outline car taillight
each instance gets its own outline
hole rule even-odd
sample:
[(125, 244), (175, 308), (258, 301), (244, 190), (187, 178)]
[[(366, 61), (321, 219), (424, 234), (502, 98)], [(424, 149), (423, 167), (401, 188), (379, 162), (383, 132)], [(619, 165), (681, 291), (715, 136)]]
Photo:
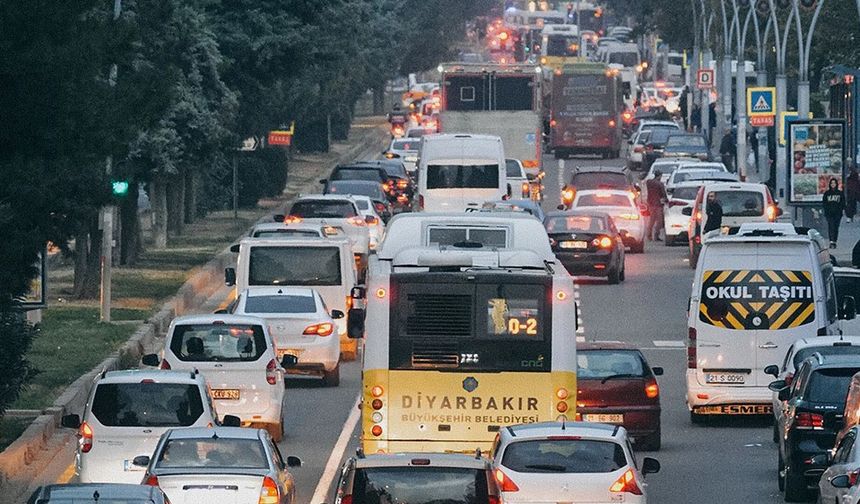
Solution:
[(652, 399), (659, 397), (659, 387), (655, 379), (652, 376), (646, 383), (644, 390), (645, 394), (647, 398)]
[(323, 323), (315, 324), (306, 327), (303, 332), (303, 335), (307, 335), (328, 336), (332, 334), (333, 330), (333, 324), (326, 322)]
[(500, 469), (495, 469), (495, 477), (498, 484), (502, 492), (515, 492), (519, 491), (519, 487)]
[(688, 203), (684, 201), (680, 200), (669, 200), (667, 204), (670, 207), (682, 206), (686, 206)]
[(794, 422), (794, 427), (798, 429), (809, 430), (824, 430), (824, 416), (820, 414), (816, 413), (801, 412), (796, 414)]
[(529, 183), (527, 182), (523, 182), (521, 186), (521, 192), (523, 197), (528, 197), (530, 193)]
[(353, 498), (351, 494), (346, 494), (348, 495), (343, 495), (341, 498), (341, 504), (353, 504)]
[(636, 153), (640, 153), (644, 151), (644, 147), (641, 145), (635, 145), (633, 148), (633, 152)]
[(775, 222), (776, 218), (776, 212), (777, 214), (776, 207), (773, 205), (768, 205), (766, 210), (767, 214), (767, 218), (769, 222)]
[(592, 240), (592, 245), (596, 247), (604, 248), (608, 248), (612, 246), (613, 242), (611, 238), (607, 236), (603, 236)]
[(622, 214), (619, 214), (617, 217), (621, 219), (630, 220), (638, 220), (641, 216), (637, 213), (626, 213)]
[(354, 301), (352, 297), (350, 296), (346, 296), (346, 308), (348, 312), (353, 306)]
[(377, 217), (373, 216), (369, 216), (365, 221), (367, 225), (376, 225), (379, 223), (379, 219)]
[(267, 476), (264, 477), (259, 499), (258, 504), (278, 504), (281, 502), (280, 497), (280, 490), (276, 482), (271, 477)]
[(630, 493), (634, 495), (643, 495), (642, 491), (636, 481), (635, 475), (631, 469), (627, 469), (612, 485), (609, 490), (610, 492), (619, 493)]
[(266, 367), (266, 377), (267, 383), (273, 385), (277, 383), (277, 362), (273, 359), (269, 361)]
[(288, 215), (290, 216), (286, 216), (284, 220), (284, 224), (292, 224), (301, 223), (303, 219), (300, 217), (292, 215)]
[(167, 360), (166, 359), (162, 359), (162, 360), (159, 367), (163, 370), (171, 370), (171, 366)]
[(687, 367), (694, 370), (697, 366), (697, 346), (696, 348), (697, 333), (696, 329), (691, 326), (688, 330), (687, 355)]
[(703, 217), (701, 212), (699, 211), (697, 211), (695, 215), (695, 219), (699, 222), (701, 222)]
[(573, 189), (567, 188), (562, 191), (562, 201), (566, 204), (571, 204), (573, 201), (575, 194), (575, 190)]
[(79, 432), (80, 437), (79, 442), (80, 448), (82, 453), (86, 453), (90, 452), (93, 446), (93, 431), (91, 427), (86, 423), (88, 422), (83, 422), (80, 427)]
[(157, 487), (159, 486), (159, 482), (157, 476), (153, 475), (151, 475), (147, 477), (145, 481), (145, 485)]
[(616, 125), (617, 124), (615, 120), (609, 120), (608, 125), (610, 128), (614, 128)]
[(408, 180), (404, 179), (399, 179), (397, 182), (397, 188), (400, 189), (406, 189), (408, 186)]
[(360, 216), (354, 216), (347, 219), (348, 223), (358, 227), (362, 227), (366, 226), (366, 223), (364, 218)]
[(849, 487), (852, 487), (856, 485), (858, 481), (858, 477), (860, 477), (860, 469), (852, 471), (848, 473), (849, 483)]

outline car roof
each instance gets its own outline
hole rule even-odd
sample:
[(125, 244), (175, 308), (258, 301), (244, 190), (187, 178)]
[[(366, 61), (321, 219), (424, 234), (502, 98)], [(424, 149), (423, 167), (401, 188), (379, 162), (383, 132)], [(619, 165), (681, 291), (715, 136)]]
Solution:
[(833, 268), (834, 273), (838, 275), (847, 276), (860, 276), (860, 269), (855, 268), (851, 267), (839, 266)]
[(156, 487), (146, 485), (107, 483), (77, 483), (75, 484), (57, 484), (40, 487), (37, 494), (40, 499), (72, 499), (76, 502), (82, 502), (86, 500), (92, 500), (95, 504), (94, 493), (98, 492), (100, 500), (105, 500), (122, 498), (141, 499), (151, 499), (161, 495), (161, 490)]
[(573, 208), (573, 209), (561, 211), (556, 210), (556, 211), (547, 212), (545, 215), (546, 218), (571, 216), (584, 216), (595, 217), (610, 218), (608, 213), (598, 210), (589, 209)]
[(257, 325), (265, 325), (264, 320), (260, 318), (246, 315), (222, 314), (201, 314), (199, 315), (191, 315), (178, 317), (173, 320), (172, 325), (184, 325), (207, 324), (221, 323), (226, 324)]
[(626, 342), (616, 341), (590, 341), (583, 343), (577, 343), (577, 351), (584, 350), (584, 351), (593, 350), (613, 349), (614, 350), (627, 350), (634, 351), (638, 353), (641, 353), (637, 347)]
[(814, 347), (841, 346), (860, 346), (860, 335), (835, 335), (831, 336), (818, 336), (814, 338), (803, 338), (799, 339), (794, 342), (794, 351), (807, 348)]
[(860, 368), (860, 356), (854, 355), (828, 354), (813, 354), (803, 362), (811, 361), (813, 365), (816, 369), (829, 368), (838, 368), (855, 367)]
[(373, 181), (354, 179), (340, 179), (328, 181), (331, 186), (337, 184), (340, 185), (355, 185), (372, 187), (380, 187), (381, 185), (379, 182)]
[[(357, 468), (384, 467), (446, 467), (476, 469), (480, 470), (488, 468), (488, 460), (471, 455), (452, 453), (436, 453), (406, 452), (393, 454), (373, 454), (355, 459)], [(412, 460), (419, 460), (423, 462), (413, 465)], [(423, 463), (428, 460), (429, 464)]]
[(675, 164), (690, 161), (692, 158), (684, 157), (664, 157), (660, 158), (656, 158), (652, 164), (652, 169), (654, 165), (661, 164)]
[(261, 223), (255, 224), (252, 231), (272, 230), (289, 229), (313, 231), (320, 232), (321, 234), (324, 226), (319, 223), (314, 223), (298, 222), (287, 224), (280, 222), (265, 222)]
[(150, 380), (156, 383), (170, 383), (197, 384), (203, 381), (202, 377), (198, 374), (189, 371), (171, 370), (133, 369), (126, 370), (108, 371), (103, 373), (98, 380), (98, 384), (125, 383), (139, 383), (143, 380)]
[(573, 174), (573, 176), (582, 174), (595, 173), (606, 173), (613, 174), (626, 175), (624, 167), (606, 166), (589, 166), (587, 167), (575, 167)]
[(539, 439), (551, 436), (580, 436), (592, 438), (602, 438), (608, 440), (616, 440), (616, 436), (623, 427), (601, 423), (589, 422), (554, 422), (542, 422), (509, 426), (505, 429), (510, 437), (517, 440), (528, 439)]
[(334, 169), (335, 171), (341, 169), (348, 169), (371, 170), (379, 170), (383, 168), (378, 165), (367, 162), (356, 162), (354, 163), (349, 163), (336, 165)]
[(273, 296), (282, 295), (313, 297), (314, 295), (314, 289), (307, 287), (268, 286), (257, 286), (243, 290), (243, 294), (247, 297)]
[(300, 194), (298, 198), (295, 200), (294, 204), (298, 202), (304, 201), (323, 200), (344, 201), (348, 201), (353, 202), (352, 196), (350, 195), (317, 194)]
[(761, 183), (747, 182), (740, 182), (729, 181), (725, 182), (713, 182), (705, 185), (705, 192), (733, 190), (754, 190), (763, 192), (767, 190), (767, 186)]
[(216, 426), (214, 427), (198, 427), (171, 429), (168, 435), (170, 439), (220, 438), (239, 439), (259, 439), (261, 436), (261, 429), (255, 429), (244, 427), (230, 427)]

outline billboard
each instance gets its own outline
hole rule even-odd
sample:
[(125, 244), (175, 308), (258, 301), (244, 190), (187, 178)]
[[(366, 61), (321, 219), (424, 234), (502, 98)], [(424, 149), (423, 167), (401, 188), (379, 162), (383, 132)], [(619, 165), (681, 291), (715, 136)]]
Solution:
[(788, 172), (789, 202), (793, 204), (821, 204), (823, 193), (827, 190), (829, 180), (834, 177), (841, 182), (844, 178), (845, 154), (845, 123), (841, 120), (819, 120), (792, 121), (788, 125), (788, 158), (789, 168)]

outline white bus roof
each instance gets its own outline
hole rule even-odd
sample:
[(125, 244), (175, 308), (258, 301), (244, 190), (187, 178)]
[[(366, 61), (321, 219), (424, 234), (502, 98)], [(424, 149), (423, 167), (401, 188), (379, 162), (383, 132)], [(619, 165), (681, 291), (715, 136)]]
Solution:
[(441, 267), (471, 269), (476, 268), (499, 269), (533, 269), (548, 273), (546, 261), (532, 250), (504, 250), (460, 249), (452, 247), (434, 247), (430, 246), (401, 249), (392, 262), (392, 266), (399, 269), (411, 267), (425, 269)]
[(385, 239), (377, 250), (378, 257), (382, 260), (392, 260), (403, 250), (416, 247), (429, 246), (428, 229), (433, 228), (503, 229), (507, 231), (507, 245), (504, 249), (530, 250), (545, 261), (554, 263), (556, 259), (550, 247), (548, 238), (543, 224), (532, 216), (527, 214), (506, 213), (502, 214), (486, 213), (438, 213), (416, 212), (398, 214), (389, 221)]
[(544, 35), (566, 35), (575, 36), (579, 34), (578, 26), (570, 24), (563, 24), (557, 25), (553, 24), (549, 24), (544, 26), (542, 33)]

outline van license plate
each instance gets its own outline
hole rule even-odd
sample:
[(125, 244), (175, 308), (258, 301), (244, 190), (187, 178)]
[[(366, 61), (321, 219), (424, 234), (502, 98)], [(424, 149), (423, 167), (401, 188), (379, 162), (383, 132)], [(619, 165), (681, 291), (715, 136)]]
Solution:
[(623, 414), (584, 414), (583, 417), (584, 421), (592, 422), (620, 424), (623, 423)]
[(588, 247), (588, 243), (585, 241), (562, 241), (559, 243), (559, 247), (565, 249), (585, 249)]
[(238, 400), (240, 397), (240, 391), (237, 389), (212, 389), (211, 394), (213, 399), (230, 400)]
[(745, 381), (745, 377), (743, 374), (733, 373), (706, 373), (706, 383), (731, 384), (743, 384)]

